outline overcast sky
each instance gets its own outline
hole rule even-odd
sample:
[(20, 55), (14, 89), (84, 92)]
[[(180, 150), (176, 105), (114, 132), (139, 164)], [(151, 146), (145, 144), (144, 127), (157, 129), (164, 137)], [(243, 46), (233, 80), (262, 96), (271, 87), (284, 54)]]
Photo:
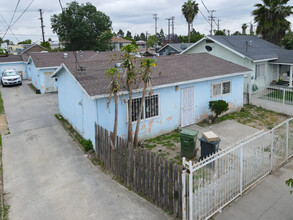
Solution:
[[(187, 35), (187, 24), (181, 12), (181, 6), (185, 0), (91, 0), (90, 2), (99, 10), (111, 17), (113, 30), (116, 33), (120, 28), (126, 33), (127, 30), (131, 31), (132, 35), (147, 31), (153, 35), (155, 31), (153, 14), (158, 14), (158, 30), (163, 29), (165, 34), (168, 32), (168, 23), (166, 19), (175, 16), (175, 33), (179, 35)], [(28, 10), (8, 32), (5, 39), (7, 38), (15, 43), (25, 39), (31, 39), (34, 41), (40, 41), (42, 38), (41, 34), (39, 9), (44, 9), (43, 15), (45, 28), (45, 35), (46, 41), (49, 37), (53, 40), (58, 40), (57, 36), (51, 30), (50, 17), (54, 14), (58, 14), (62, 12), (59, 4), (59, 0), (35, 0)], [(220, 19), (220, 29), (230, 30), (232, 33), (236, 31), (241, 31), (241, 27), (243, 23), (248, 23), (253, 22), (253, 18), (250, 13), (255, 9), (254, 5), (263, 1), (257, 0), (203, 0), (209, 10), (215, 10), (214, 15), (216, 19)], [(3, 36), (11, 19), (18, 0), (0, 0), (0, 37)], [(193, 23), (195, 30), (205, 34), (209, 34), (210, 26), (201, 13), (198, 13)], [(16, 20), (32, 0), (21, 0), (12, 23)], [(197, 0), (200, 10), (207, 19), (209, 15), (201, 1)], [(60, 0), (64, 8), (69, 1), (67, 0)], [(79, 3), (84, 3), (89, 1), (78, 0)], [(288, 20), (293, 23), (293, 15)], [(292, 6), (293, 0), (288, 2)]]

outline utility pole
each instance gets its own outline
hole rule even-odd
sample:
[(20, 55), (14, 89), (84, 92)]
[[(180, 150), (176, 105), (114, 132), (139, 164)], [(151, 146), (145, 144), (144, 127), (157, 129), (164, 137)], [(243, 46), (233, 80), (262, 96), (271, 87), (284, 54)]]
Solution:
[(155, 36), (157, 33), (157, 21), (159, 18), (158, 19), (157, 14), (153, 14), (153, 19), (155, 19)]
[(44, 43), (45, 41), (44, 32), (44, 28), (45, 26), (43, 24), (43, 20), (42, 13), (43, 15), (42, 9), (39, 9), (40, 13), (41, 26), (42, 32), (42, 38)]
[(220, 29), (220, 21), (222, 20), (218, 19), (217, 28), (218, 32)]
[(171, 18), (166, 18), (167, 21), (168, 19), (168, 43), (170, 43), (170, 24)]
[(209, 11), (210, 13), (209, 20), (211, 21), (210, 25), (211, 25), (210, 35), (213, 35), (212, 30), (213, 32), (213, 24), (215, 17), (213, 15), (214, 12), (217, 12), (214, 10)]
[(173, 16), (170, 18), (172, 22), (171, 24), (172, 26), (172, 32), (171, 43), (172, 43), (174, 36), (175, 32), (174, 34), (174, 28), (175, 30), (174, 25), (175, 16)]

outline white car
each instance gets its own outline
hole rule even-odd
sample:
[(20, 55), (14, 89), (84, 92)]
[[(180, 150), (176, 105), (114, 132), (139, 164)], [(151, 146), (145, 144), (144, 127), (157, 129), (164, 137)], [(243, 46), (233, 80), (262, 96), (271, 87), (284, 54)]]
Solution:
[(17, 72), (15, 69), (7, 69), (2, 72), (1, 83), (4, 88), (4, 86), (13, 85), (22, 85), (22, 81), (21, 77)]

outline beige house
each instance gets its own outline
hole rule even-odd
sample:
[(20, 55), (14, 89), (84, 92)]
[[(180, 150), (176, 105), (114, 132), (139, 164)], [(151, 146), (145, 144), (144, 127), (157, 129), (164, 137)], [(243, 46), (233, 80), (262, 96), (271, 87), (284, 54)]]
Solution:
[(111, 40), (111, 43), (114, 48), (113, 50), (116, 51), (120, 51), (122, 47), (127, 45), (132, 43), (130, 42), (132, 41), (127, 40), (117, 36), (113, 36)]

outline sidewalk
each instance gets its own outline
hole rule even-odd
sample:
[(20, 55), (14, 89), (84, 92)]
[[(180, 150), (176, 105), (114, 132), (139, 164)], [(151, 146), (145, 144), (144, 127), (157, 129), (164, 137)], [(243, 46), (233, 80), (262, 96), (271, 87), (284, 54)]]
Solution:
[(230, 220), (234, 219), (241, 220), (255, 219), (266, 220), (289, 220), (293, 220), (293, 194), (290, 194), (290, 189), (285, 183), (286, 179), (293, 178), (293, 159), (291, 159), (286, 165), (265, 178), (263, 181), (254, 188), (250, 190), (241, 197), (233, 202), (228, 206), (223, 209), (222, 212), (214, 216), (214, 220)]

